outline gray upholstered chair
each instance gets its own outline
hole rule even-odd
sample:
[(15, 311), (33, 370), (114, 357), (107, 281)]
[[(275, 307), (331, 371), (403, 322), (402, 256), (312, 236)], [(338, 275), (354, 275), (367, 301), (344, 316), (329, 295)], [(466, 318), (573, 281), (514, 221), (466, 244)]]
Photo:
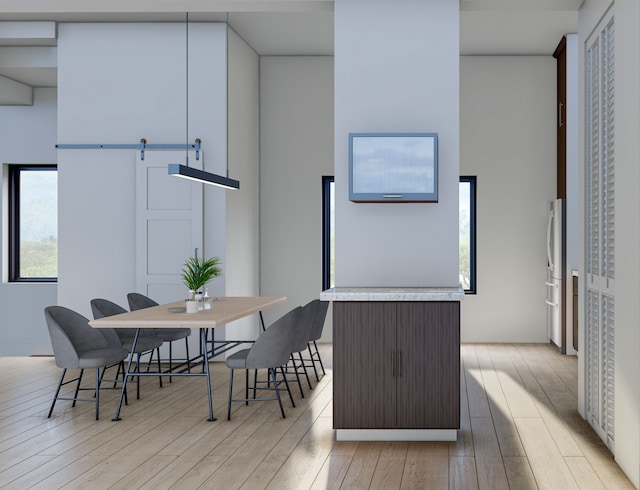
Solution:
[[(172, 342), (185, 338), (186, 354), (186, 360), (187, 368), (190, 373), (190, 360), (188, 338), (191, 333), (191, 328), (158, 328), (153, 330), (153, 334), (169, 344), (169, 371), (173, 371), (173, 363)], [(142, 294), (133, 292), (127, 295), (130, 310), (134, 311), (155, 306), (159, 306), (157, 302)], [(173, 380), (169, 377), (170, 382)]]
[[(57, 400), (73, 400), (73, 407), (77, 401), (90, 401), (95, 402), (96, 421), (99, 419), (99, 395), (101, 379), (100, 369), (104, 367), (119, 364), (128, 357), (128, 351), (122, 347), (114, 331), (110, 329), (93, 329), (89, 324), (89, 320), (81, 314), (61, 306), (48, 306), (44, 311), (57, 366), (64, 369), (54, 397), (48, 416), (50, 418)], [(85, 390), (89, 388), (80, 388), (83, 372), (90, 367), (96, 369), (95, 398), (78, 398), (79, 390)], [(59, 397), (61, 386), (77, 381), (74, 398)], [(68, 369), (81, 369), (78, 377), (64, 382), (64, 379)]]
[[(287, 363), (292, 351), (292, 343), (300, 316), (302, 308), (297, 307), (277, 320), (258, 337), (249, 349), (244, 349), (233, 354), (227, 358), (226, 363), (230, 370), (230, 376), (227, 421), (231, 419), (231, 402), (248, 402), (254, 400), (262, 401), (271, 400), (278, 400), (282, 417), (286, 418), (281, 399), (279, 384), (284, 382), (292, 404), (295, 407), (283, 367)], [(270, 383), (266, 388), (258, 388), (254, 379), (253, 392), (253, 398), (249, 398), (248, 394), (249, 388), (249, 378), (248, 373), (250, 369), (267, 369)], [(233, 399), (233, 378), (235, 369), (245, 369), (245, 399)], [(256, 398), (256, 390), (275, 390), (275, 398)], [(281, 374), (281, 379), (277, 379), (277, 369)]]
[[(147, 372), (152, 361), (154, 349), (157, 353), (158, 370), (161, 371), (159, 349), (163, 342), (151, 329), (140, 329), (140, 333), (137, 340), (134, 352), (137, 356), (136, 365), (136, 373), (140, 368), (141, 355), (149, 353), (150, 355), (149, 363), (147, 367)], [(117, 304), (105, 299), (99, 298), (90, 300), (91, 307), (94, 319), (98, 319), (128, 312), (127, 310)], [(130, 352), (136, 332), (136, 328), (116, 328), (114, 330), (118, 337), (123, 347)], [(137, 376), (137, 398), (139, 398), (140, 390), (140, 378)], [(159, 376), (160, 387), (162, 387), (162, 378)]]
[(316, 316), (319, 300), (312, 300), (302, 307), (298, 323), (294, 331), (294, 335), (292, 341), (292, 352), (290, 356), (290, 360), (286, 368), (287, 373), (294, 372), (300, 391), (301, 395), (304, 399), (304, 394), (299, 376), (303, 374), (306, 378), (309, 388), (312, 389), (312, 387), (303, 357), (302, 351), (307, 351), (311, 332)]
[(329, 301), (323, 301), (317, 300), (317, 307), (315, 312), (315, 316), (311, 330), (308, 345), (309, 358), (307, 360), (311, 360), (311, 365), (315, 373), (316, 379), (318, 382), (319, 380), (318, 372), (316, 366), (316, 358), (319, 363), (324, 376), (325, 371), (316, 342), (321, 337), (323, 330), (329, 305)]

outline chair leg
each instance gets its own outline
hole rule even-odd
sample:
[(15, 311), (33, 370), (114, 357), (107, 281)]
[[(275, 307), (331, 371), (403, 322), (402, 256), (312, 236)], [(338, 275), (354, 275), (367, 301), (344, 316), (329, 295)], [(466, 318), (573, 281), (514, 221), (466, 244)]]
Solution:
[(294, 357), (291, 353), (290, 358), (290, 359), (293, 365), (294, 372), (296, 376), (297, 384), (298, 384), (302, 399), (303, 398), (305, 397), (302, 387), (302, 386), (297, 368), (296, 362)]
[[(186, 338), (185, 336), (186, 355), (187, 368), (187, 372), (190, 373), (190, 357), (189, 350), (188, 335)], [(208, 359), (206, 355), (204, 360), (208, 362)]]
[(54, 397), (49, 413), (47, 418), (50, 418), (59, 394), (65, 375), (67, 371), (67, 368), (64, 368), (57, 388)]
[(81, 380), (82, 378), (84, 369), (81, 369), (79, 374), (75, 392), (74, 396), (74, 400), (72, 404), (72, 407), (75, 407), (77, 397), (79, 392)]
[[(149, 373), (153, 362), (154, 353), (154, 351), (157, 355), (158, 372), (160, 372), (161, 367), (160, 364), (160, 355), (159, 348), (150, 351), (150, 355), (149, 359), (147, 363), (146, 372)], [(162, 376), (158, 376), (159, 384), (161, 388), (162, 386)]]
[[(283, 367), (281, 365), (280, 369), (282, 373), (285, 384), (289, 395), (292, 406), (295, 407), (295, 403), (292, 396), (288, 381)], [(274, 378), (274, 383), (275, 381), (275, 376)]]
[(305, 377), (306, 377), (308, 385), (310, 390), (313, 389), (310, 381), (306, 367), (304, 362), (303, 357), (301, 352), (298, 353), (298, 354), (300, 361), (300, 366), (303, 368)]
[(229, 388), (228, 405), (227, 416), (227, 420), (230, 420), (231, 410), (231, 404), (233, 388), (233, 375), (234, 371), (231, 367), (230, 370), (230, 375)]
[(99, 395), (100, 375), (100, 369), (96, 367), (96, 393), (95, 397), (96, 409), (96, 420), (99, 420)]
[[(106, 372), (107, 366), (106, 366), (102, 368), (102, 370), (100, 378), (100, 384), (101, 384), (103, 379)], [(117, 387), (116, 386), (116, 381), (114, 381), (114, 385), (113, 388)], [(117, 380), (117, 377), (116, 378)]]
[(253, 399), (256, 399), (257, 389), (257, 381), (258, 369), (255, 369), (254, 372), (253, 392)]
[(319, 378), (315, 363), (313, 355), (311, 350), (311, 346), (312, 345), (308, 344), (308, 350), (310, 358), (317, 382), (319, 382)]
[[(248, 399), (249, 381), (249, 370), (247, 369), (245, 369), (245, 405), (248, 405)], [(255, 399), (255, 394), (254, 397)]]
[[(114, 380), (113, 388), (116, 388), (117, 384), (117, 381), (119, 378), (121, 372), (124, 380), (124, 374), (126, 371), (123, 360), (118, 365), (117, 371)], [(106, 371), (106, 366), (102, 374), (104, 375)]]
[[(157, 363), (158, 369), (158, 373), (161, 373), (161, 364), (160, 353), (160, 349), (159, 346), (156, 350)], [(160, 388), (162, 388), (162, 376), (158, 376)], [(153, 353), (152, 351), (151, 358), (153, 357)]]
[(151, 350), (153, 351), (150, 351), (150, 355), (149, 359), (147, 363), (146, 371), (147, 373), (150, 372), (150, 369), (153, 362), (153, 354), (155, 350)]
[[(140, 376), (137, 376), (136, 384), (137, 392), (137, 397), (135, 398), (139, 399), (140, 397)], [(141, 355), (139, 352), (137, 355), (136, 370), (136, 372), (140, 373), (140, 363)]]
[(314, 339), (313, 343), (316, 351), (317, 357), (318, 355), (318, 360), (320, 364), (323, 375), (327, 374), (325, 372), (325, 371), (321, 358), (317, 345), (316, 341)]
[[(273, 368), (269, 368), (268, 371), (272, 378), (277, 399), (281, 412), (283, 418), (286, 418), (284, 410), (279, 391), (278, 384), (276, 380), (275, 373), (275, 369)], [(286, 381), (286, 376), (285, 379)]]
[[(172, 372), (172, 341), (170, 341), (169, 344), (169, 372)], [(169, 376), (169, 380), (171, 384), (172, 382), (172, 376)]]

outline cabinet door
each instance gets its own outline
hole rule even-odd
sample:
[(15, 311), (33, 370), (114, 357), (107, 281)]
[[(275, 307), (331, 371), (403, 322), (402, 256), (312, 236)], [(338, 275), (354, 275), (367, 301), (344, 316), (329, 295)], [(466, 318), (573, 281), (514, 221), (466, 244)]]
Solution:
[(566, 111), (567, 97), (567, 84), (566, 80), (567, 72), (567, 62), (566, 37), (563, 36), (553, 55), (557, 60), (557, 162), (557, 198), (562, 199), (567, 199), (566, 183), (567, 165), (566, 157), (567, 143)]
[(394, 427), (396, 418), (395, 385), (396, 380), (392, 374), (396, 332), (396, 304), (381, 302), (334, 302), (334, 351), (333, 364), (334, 380), (333, 421), (335, 429), (369, 429)]
[(459, 428), (460, 416), (460, 359), (459, 302), (405, 302), (397, 304), (397, 345), (399, 365), (397, 372), (397, 428), (427, 428), (440, 429)]

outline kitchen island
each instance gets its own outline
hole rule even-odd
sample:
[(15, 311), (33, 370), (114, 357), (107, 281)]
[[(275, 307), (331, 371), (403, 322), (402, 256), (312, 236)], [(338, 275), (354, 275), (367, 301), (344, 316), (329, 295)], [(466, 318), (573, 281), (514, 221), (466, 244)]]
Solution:
[(333, 392), (333, 424), (337, 440), (455, 440), (460, 423), (460, 301), (464, 299), (463, 288), (334, 288), (321, 292), (320, 299), (333, 302)]

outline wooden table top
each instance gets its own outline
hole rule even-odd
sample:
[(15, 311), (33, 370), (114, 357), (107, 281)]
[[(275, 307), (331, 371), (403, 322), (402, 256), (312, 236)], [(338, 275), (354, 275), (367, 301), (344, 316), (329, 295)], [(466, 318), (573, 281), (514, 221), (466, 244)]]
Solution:
[(196, 313), (176, 312), (170, 311), (170, 308), (177, 308), (186, 306), (184, 300), (134, 311), (90, 321), (90, 325), (95, 328), (214, 328), (244, 317), (272, 307), (284, 302), (287, 297), (217, 297), (211, 304), (211, 310), (202, 310)]

